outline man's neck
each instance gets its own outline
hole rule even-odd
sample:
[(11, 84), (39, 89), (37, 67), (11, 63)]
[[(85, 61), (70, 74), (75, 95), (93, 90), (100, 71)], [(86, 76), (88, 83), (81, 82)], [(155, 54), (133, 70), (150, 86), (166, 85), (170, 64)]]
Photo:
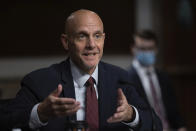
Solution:
[(90, 68), (85, 68), (84, 66), (84, 68), (80, 66), (78, 66), (73, 60), (72, 61), (70, 57), (70, 64), (71, 62), (73, 66), (74, 65), (78, 70), (81, 70), (79, 71), (83, 74), (87, 74), (92, 75), (95, 70), (97, 66)]

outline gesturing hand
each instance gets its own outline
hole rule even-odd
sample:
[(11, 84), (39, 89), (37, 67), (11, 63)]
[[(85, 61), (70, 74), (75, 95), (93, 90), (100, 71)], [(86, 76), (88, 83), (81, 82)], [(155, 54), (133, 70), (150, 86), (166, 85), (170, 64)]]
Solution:
[(133, 108), (129, 105), (125, 96), (122, 90), (122, 89), (119, 88), (118, 91), (118, 106), (115, 113), (111, 117), (107, 119), (107, 122), (112, 123), (124, 121), (130, 121), (132, 118), (133, 112)]
[(61, 94), (62, 90), (62, 86), (63, 85), (59, 84), (57, 89), (52, 92), (44, 101), (39, 104), (38, 109), (38, 114), (39, 118), (42, 122), (46, 122), (51, 118), (63, 116), (71, 115), (77, 112), (77, 111), (80, 107), (80, 103), (75, 100), (76, 99), (70, 98), (60, 98), (59, 95)]

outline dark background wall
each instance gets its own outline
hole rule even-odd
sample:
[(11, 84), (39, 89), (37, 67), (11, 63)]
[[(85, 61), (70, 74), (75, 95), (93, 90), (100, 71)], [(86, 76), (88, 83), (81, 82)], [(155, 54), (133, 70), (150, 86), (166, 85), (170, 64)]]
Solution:
[(64, 51), (62, 48), (60, 41), (60, 36), (64, 31), (64, 22), (67, 16), (72, 12), (79, 9), (89, 9), (94, 11), (98, 13), (101, 17), (104, 23), (105, 27), (106, 36), (105, 53), (128, 53), (129, 50), (127, 48), (129, 44), (130, 40), (129, 38), (133, 32), (133, 21), (134, 7), (133, 1), (128, 0), (118, 1), (113, 1), (101, 0), (97, 1), (89, 0), (74, 0), (69, 0), (48, 2), (44, 1), (22, 1), (14, 1), (12, 2), (8, 1), (1, 4), (0, 14), (1, 18), (0, 25), (1, 30), (0, 31), (1, 40), (0, 57), (25, 56), (48, 55), (63, 55)]
[[(195, 109), (196, 111), (195, 99), (196, 101), (196, 59), (195, 61), (196, 53), (196, 38), (195, 40), (196, 34), (196, 0), (189, 0), (191, 9), (191, 15), (186, 13), (187, 10), (186, 7), (179, 5), (182, 0), (163, 0), (161, 6), (161, 35), (162, 39), (161, 39), (162, 65), (163, 68), (168, 71), (173, 81), (174, 87), (176, 92), (178, 103), (181, 113), (184, 117), (190, 130), (193, 131), (195, 130), (196, 114)], [(183, 18), (178, 15), (181, 10), (185, 15)]]

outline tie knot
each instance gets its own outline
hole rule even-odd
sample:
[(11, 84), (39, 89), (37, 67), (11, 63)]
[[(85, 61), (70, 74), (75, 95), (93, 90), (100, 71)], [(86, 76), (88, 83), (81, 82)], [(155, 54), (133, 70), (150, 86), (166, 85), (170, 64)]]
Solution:
[(87, 87), (91, 85), (94, 85), (95, 81), (93, 77), (91, 75), (90, 77), (86, 82), (85, 84)]

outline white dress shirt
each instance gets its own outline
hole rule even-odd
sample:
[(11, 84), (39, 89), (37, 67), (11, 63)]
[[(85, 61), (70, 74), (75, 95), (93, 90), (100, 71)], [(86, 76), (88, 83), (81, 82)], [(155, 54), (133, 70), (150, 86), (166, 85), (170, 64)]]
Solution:
[[(73, 77), (74, 87), (75, 87), (76, 101), (79, 101), (80, 103), (81, 108), (78, 110), (76, 114), (77, 120), (85, 120), (85, 97), (86, 89), (85, 85), (86, 81), (90, 78), (90, 75), (82, 71), (78, 69), (74, 63), (70, 60), (71, 68), (71, 72)], [(94, 78), (95, 82), (94, 87), (96, 92), (97, 100), (98, 98), (97, 84), (98, 82), (98, 67), (97, 65), (92, 75), (91, 76)]]
[[(80, 103), (81, 108), (77, 111), (76, 115), (76, 119), (79, 120), (85, 120), (85, 97), (86, 87), (84, 86), (87, 80), (89, 79), (90, 75), (80, 70), (70, 59), (71, 68), (71, 72), (73, 77), (74, 86), (75, 90), (75, 95), (76, 101), (79, 101)], [(40, 127), (43, 126), (47, 125), (47, 123), (42, 123), (39, 119), (37, 111), (37, 106), (38, 108), (39, 103), (33, 107), (30, 117), (29, 125), (31, 129), (35, 129)], [(94, 86), (96, 93), (97, 99), (98, 97), (98, 92), (97, 88), (98, 80), (98, 67), (97, 65), (92, 75), (91, 76), (94, 78), (95, 82)], [(132, 106), (134, 109), (136, 113), (136, 117), (134, 121), (130, 123), (126, 123), (122, 122), (125, 124), (132, 127), (135, 126), (137, 126), (139, 123), (139, 114), (136, 108)]]

